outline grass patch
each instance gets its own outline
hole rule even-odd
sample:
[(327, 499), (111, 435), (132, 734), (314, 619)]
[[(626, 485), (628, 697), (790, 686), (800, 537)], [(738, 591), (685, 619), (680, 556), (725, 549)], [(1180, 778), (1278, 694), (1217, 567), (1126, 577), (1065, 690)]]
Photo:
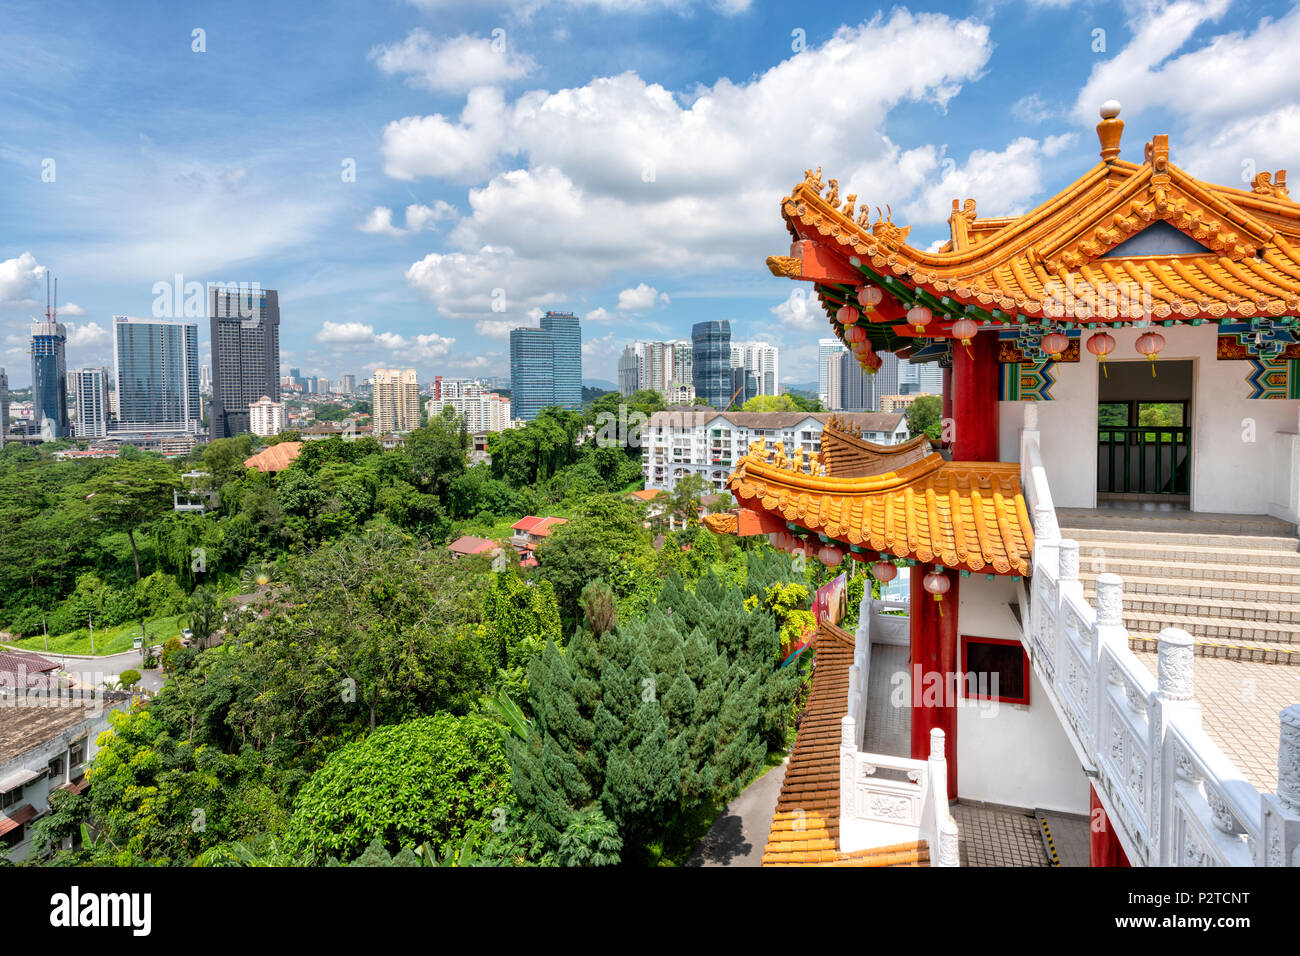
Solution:
[[(87, 629), (81, 629), (69, 633), (49, 636), (47, 649), (44, 636), (40, 635), (25, 638), (12, 642), (15, 647), (38, 653), (91, 655), (90, 636)], [(140, 633), (140, 625), (137, 620), (104, 630), (96, 630), (94, 638), (94, 656), (102, 656), (120, 653), (132, 650), (133, 639)], [(179, 635), (186, 619), (185, 614), (149, 620), (146, 625), (146, 646), (162, 644), (172, 637)]]

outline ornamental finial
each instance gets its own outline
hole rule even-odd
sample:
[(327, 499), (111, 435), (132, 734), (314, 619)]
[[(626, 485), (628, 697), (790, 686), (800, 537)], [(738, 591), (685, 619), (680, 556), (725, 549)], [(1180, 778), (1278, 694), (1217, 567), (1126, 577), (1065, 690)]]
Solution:
[(1104, 102), (1100, 109), (1101, 122), (1096, 127), (1101, 147), (1100, 157), (1108, 164), (1118, 158), (1120, 151), (1120, 141), (1124, 126), (1123, 121), (1118, 118), (1122, 105), (1116, 100), (1112, 99)]

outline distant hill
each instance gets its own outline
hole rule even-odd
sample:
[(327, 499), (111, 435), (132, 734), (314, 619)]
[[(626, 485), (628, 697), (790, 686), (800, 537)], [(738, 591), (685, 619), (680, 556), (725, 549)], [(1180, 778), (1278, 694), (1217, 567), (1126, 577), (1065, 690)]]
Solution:
[(580, 382), (584, 388), (598, 389), (603, 392), (614, 391), (618, 389), (617, 383), (608, 380), (592, 378), (585, 378)]

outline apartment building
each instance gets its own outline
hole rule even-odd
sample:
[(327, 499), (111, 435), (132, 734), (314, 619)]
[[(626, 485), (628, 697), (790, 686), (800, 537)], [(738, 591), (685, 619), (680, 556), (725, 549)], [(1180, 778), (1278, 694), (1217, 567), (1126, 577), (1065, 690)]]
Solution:
[(391, 433), (406, 433), (420, 426), (420, 401), (418, 375), (414, 368), (402, 369), (378, 369), (374, 371), (373, 384), (372, 413), (373, 431), (376, 437)]

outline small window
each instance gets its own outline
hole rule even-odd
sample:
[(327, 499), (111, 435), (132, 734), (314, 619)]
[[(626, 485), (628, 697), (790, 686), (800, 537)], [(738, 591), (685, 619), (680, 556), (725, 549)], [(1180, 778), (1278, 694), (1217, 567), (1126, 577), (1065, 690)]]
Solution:
[(1019, 640), (962, 636), (962, 670), (965, 676), (965, 695), (966, 699), (989, 700), (1017, 704), (1030, 704), (1030, 682), (1028, 658)]
[(51, 778), (63, 777), (64, 772), (64, 766), (63, 757), (58, 757), (49, 761), (48, 766), (48, 773)]
[(6, 810), (16, 805), (21, 802), (23, 791), (23, 787), (19, 786), (7, 791), (0, 793), (0, 810)]
[(80, 765), (84, 760), (85, 756), (86, 742), (83, 740), (75, 743), (69, 747), (68, 757), (69, 767)]
[(15, 827), (0, 837), (0, 842), (7, 848), (12, 849), (22, 842), (25, 834), (25, 824)]

